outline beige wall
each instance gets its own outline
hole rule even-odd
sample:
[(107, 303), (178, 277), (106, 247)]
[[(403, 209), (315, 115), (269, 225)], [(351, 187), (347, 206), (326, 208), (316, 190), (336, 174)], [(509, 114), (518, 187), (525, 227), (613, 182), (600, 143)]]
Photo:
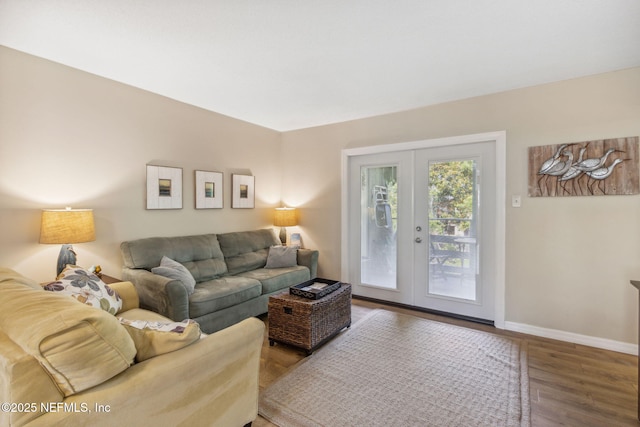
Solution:
[[(272, 207), (281, 204), (280, 133), (197, 108), (12, 50), (0, 46), (0, 237), (0, 265), (11, 267), (39, 281), (53, 280), (60, 245), (38, 245), (41, 208), (94, 208), (97, 238), (95, 242), (75, 245), (80, 265), (88, 266), (100, 263), (105, 273), (119, 277), (121, 265), (119, 245), (122, 240), (159, 235), (176, 235), (243, 230), (272, 226)], [(145, 210), (147, 163), (183, 168), (183, 210)], [(194, 210), (194, 170), (220, 171), (224, 173), (224, 209)], [(256, 177), (256, 209), (230, 209), (230, 173), (252, 174)]]
[[(522, 209), (507, 207), (506, 321), (631, 343), (637, 342), (637, 293), (629, 284), (629, 278), (640, 278), (640, 196), (618, 196), (562, 198), (528, 198), (526, 176), (527, 146), (640, 135), (640, 68), (501, 93), (384, 116), (282, 134), (190, 106), (21, 53), (0, 46), (0, 265), (11, 267), (40, 281), (52, 279), (59, 245), (38, 245), (40, 209), (69, 206), (95, 209), (97, 241), (76, 245), (81, 265), (101, 264), (107, 274), (118, 275), (121, 263), (118, 245), (123, 240), (156, 235), (173, 235), (240, 230), (271, 226), (272, 208), (282, 203), (300, 207), (300, 230), (305, 246), (320, 249), (320, 276), (340, 277), (340, 235), (341, 149), (502, 130), (507, 131), (507, 200), (515, 193), (523, 196)], [(149, 163), (183, 168), (184, 209), (171, 211), (145, 211), (145, 165)], [(194, 210), (193, 171), (197, 169), (225, 172), (225, 208), (221, 210)], [(256, 175), (256, 210), (239, 210), (230, 208), (230, 172)]]
[(640, 196), (527, 198), (527, 147), (531, 146), (640, 135), (640, 68), (501, 93), (394, 114), (327, 126), (283, 133), (283, 148), (288, 164), (299, 166), (285, 169), (283, 200), (294, 205), (303, 205), (303, 239), (321, 250), (321, 275), (340, 277), (340, 196), (341, 192), (340, 167), (341, 149), (504, 130), (507, 134), (507, 204), (515, 194), (523, 195), (522, 208), (506, 207), (506, 321), (628, 343), (637, 343), (638, 294), (629, 283), (629, 279), (640, 278)]

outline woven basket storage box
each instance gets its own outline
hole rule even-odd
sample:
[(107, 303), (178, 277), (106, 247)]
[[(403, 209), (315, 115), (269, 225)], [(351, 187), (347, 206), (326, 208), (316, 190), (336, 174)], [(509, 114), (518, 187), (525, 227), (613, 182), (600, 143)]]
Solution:
[(302, 297), (285, 293), (269, 297), (268, 307), (269, 339), (271, 346), (275, 342), (279, 342), (305, 349), (309, 354), (344, 328), (351, 325), (351, 285), (342, 283), (339, 289), (318, 300), (312, 300)]

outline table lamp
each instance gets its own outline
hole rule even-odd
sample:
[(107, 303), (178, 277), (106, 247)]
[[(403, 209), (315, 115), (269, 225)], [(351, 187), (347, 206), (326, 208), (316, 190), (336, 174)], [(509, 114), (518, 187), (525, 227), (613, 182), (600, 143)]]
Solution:
[(281, 208), (276, 208), (275, 211), (274, 221), (274, 225), (281, 227), (279, 237), (283, 245), (286, 245), (286, 227), (291, 226), (297, 225), (296, 211), (295, 208), (289, 208), (283, 207)]
[(89, 242), (95, 240), (95, 230), (93, 213), (93, 209), (75, 209), (67, 208), (65, 209), (51, 210), (47, 209), (43, 210), (42, 214), (40, 238), (39, 242), (45, 244), (62, 244), (57, 263), (57, 270), (56, 277), (60, 274), (67, 264), (76, 265), (76, 255), (71, 244)]

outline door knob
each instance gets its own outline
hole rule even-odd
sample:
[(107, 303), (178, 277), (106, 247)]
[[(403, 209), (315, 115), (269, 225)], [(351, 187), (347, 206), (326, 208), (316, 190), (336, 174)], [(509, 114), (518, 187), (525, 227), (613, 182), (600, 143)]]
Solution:
[(420, 237), (416, 237), (415, 240), (416, 243), (420, 243), (422, 242), (422, 238)]

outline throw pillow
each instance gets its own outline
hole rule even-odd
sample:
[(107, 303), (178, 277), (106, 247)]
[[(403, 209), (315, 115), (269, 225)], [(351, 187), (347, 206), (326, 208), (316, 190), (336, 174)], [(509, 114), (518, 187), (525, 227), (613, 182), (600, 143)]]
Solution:
[(199, 324), (190, 319), (180, 322), (164, 322), (137, 320), (131, 320), (119, 317), (118, 319), (130, 335), (134, 342), (137, 352), (135, 358), (136, 362), (141, 362), (155, 356), (178, 350), (191, 344), (199, 339), (201, 334)]
[(152, 268), (152, 273), (176, 280), (181, 281), (185, 287), (189, 295), (194, 292), (196, 282), (193, 276), (188, 269), (178, 262), (168, 257), (163, 256), (159, 267)]
[(297, 265), (297, 247), (279, 246), (271, 246), (268, 253), (267, 260), (265, 267), (269, 269), (273, 268), (277, 268), (290, 267)]
[(106, 284), (96, 275), (85, 270), (79, 266), (68, 265), (60, 274), (55, 282), (50, 283), (44, 286), (45, 290), (59, 293), (71, 296), (80, 302), (106, 311), (114, 315), (122, 308), (122, 301), (119, 295)]

